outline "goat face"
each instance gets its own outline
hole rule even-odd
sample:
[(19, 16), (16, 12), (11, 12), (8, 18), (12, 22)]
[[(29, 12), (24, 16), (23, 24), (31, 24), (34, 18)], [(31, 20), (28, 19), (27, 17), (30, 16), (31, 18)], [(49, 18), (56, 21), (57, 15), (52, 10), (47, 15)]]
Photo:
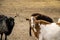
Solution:
[(11, 33), (15, 23), (14, 20), (15, 19), (11, 17), (6, 20), (6, 23), (8, 30), (9, 31), (5, 34), (8, 35)]
[(10, 26), (14, 26), (14, 20), (11, 16), (8, 21), (9, 21)]
[(11, 17), (6, 20), (8, 26), (14, 26), (14, 18)]

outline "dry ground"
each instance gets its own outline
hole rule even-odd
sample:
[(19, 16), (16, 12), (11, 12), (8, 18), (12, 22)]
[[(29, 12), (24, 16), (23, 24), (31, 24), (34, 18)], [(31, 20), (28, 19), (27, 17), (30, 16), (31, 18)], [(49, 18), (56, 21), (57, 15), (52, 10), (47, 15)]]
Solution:
[[(38, 2), (35, 1), (37, 0), (30, 2), (32, 1), (27, 1), (29, 2), (22, 0), (23, 1), (15, 0), (0, 0), (0, 14), (3, 14), (8, 16), (9, 18), (9, 16), (14, 17), (16, 14), (16, 12), (19, 16), (15, 18), (15, 25), (12, 32), (10, 36), (8, 36), (8, 40), (37, 40), (34, 36), (30, 37), (29, 34), (29, 25), (28, 21), (24, 20), (27, 18), (30, 18), (30, 15), (37, 12), (48, 16), (52, 18), (54, 21), (55, 22), (57, 22), (57, 20), (60, 16), (60, 1), (51, 1), (47, 2), (49, 1), (45, 2), (36, 1)], [(4, 40), (4, 38), (2, 39)]]

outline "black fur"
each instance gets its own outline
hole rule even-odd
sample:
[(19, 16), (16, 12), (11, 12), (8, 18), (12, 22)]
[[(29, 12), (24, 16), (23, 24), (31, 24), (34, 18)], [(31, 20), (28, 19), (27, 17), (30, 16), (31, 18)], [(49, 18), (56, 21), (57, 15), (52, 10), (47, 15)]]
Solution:
[(51, 23), (53, 23), (53, 20), (49, 17), (48, 16), (37, 13), (35, 13), (30, 16), (37, 16), (36, 19), (37, 20), (43, 20), (47, 21)]
[(5, 40), (7, 40), (7, 36), (11, 34), (13, 28), (15, 23), (14, 20), (15, 19), (11, 17), (6, 20), (6, 24), (8, 29), (8, 32), (5, 32)]
[(0, 22), (7, 19), (7, 16), (1, 15), (0, 16)]
[(6, 20), (6, 23), (8, 30), (9, 31), (4, 34), (9, 35), (10, 35), (14, 26), (15, 22), (14, 23), (14, 18), (11, 17)]
[[(7, 40), (7, 36), (11, 34), (13, 28), (15, 23), (14, 20), (14, 18), (10, 17), (11, 18), (6, 17), (8, 16), (0, 15), (0, 21), (1, 23), (4, 19), (5, 20), (6, 26), (8, 30), (9, 31), (4, 32), (5, 36), (5, 40)], [(3, 33), (0, 33), (1, 35), (1, 40), (2, 40)]]
[(30, 16), (36, 16), (41, 15), (39, 13), (35, 13)]

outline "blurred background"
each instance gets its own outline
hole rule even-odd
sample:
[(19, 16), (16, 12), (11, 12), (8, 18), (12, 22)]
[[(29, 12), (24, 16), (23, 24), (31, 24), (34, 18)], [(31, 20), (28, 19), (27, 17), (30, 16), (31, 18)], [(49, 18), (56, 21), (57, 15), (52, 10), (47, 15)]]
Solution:
[[(29, 35), (29, 23), (30, 22), (26, 21), (26, 18), (30, 18), (31, 14), (36, 13), (38, 13), (46, 15), (50, 17), (55, 21), (53, 22), (57, 22), (57, 21), (60, 16), (60, 0), (0, 0), (0, 15), (3, 14), (4, 15), (13, 17), (18, 14), (18, 17), (15, 18), (15, 26), (10, 36), (8, 36), (8, 40), (37, 40), (34, 35), (31, 37)], [(4, 40), (4, 38), (2, 39)]]

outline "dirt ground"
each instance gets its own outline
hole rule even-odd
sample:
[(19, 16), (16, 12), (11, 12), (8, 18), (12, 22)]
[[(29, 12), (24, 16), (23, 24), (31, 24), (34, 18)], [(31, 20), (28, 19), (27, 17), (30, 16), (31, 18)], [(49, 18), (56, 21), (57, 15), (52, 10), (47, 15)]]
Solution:
[[(11, 1), (7, 0), (0, 0), (0, 16), (2, 14), (7, 16), (10, 17), (10, 16), (13, 17), (17, 14), (18, 14), (18, 17), (15, 18), (15, 25), (12, 31), (11, 35), (8, 36), (8, 40), (37, 40), (34, 35), (31, 37), (29, 35), (29, 22), (25, 20), (27, 19), (25, 18), (30, 18), (31, 14), (36, 13), (40, 13), (46, 15), (50, 17), (55, 21), (53, 22), (57, 22), (57, 21), (60, 16), (60, 1), (56, 1), (44, 2), (23, 2), (25, 1), (22, 2), (18, 0), (9, 0)], [(2, 39), (4, 40), (4, 38)]]

